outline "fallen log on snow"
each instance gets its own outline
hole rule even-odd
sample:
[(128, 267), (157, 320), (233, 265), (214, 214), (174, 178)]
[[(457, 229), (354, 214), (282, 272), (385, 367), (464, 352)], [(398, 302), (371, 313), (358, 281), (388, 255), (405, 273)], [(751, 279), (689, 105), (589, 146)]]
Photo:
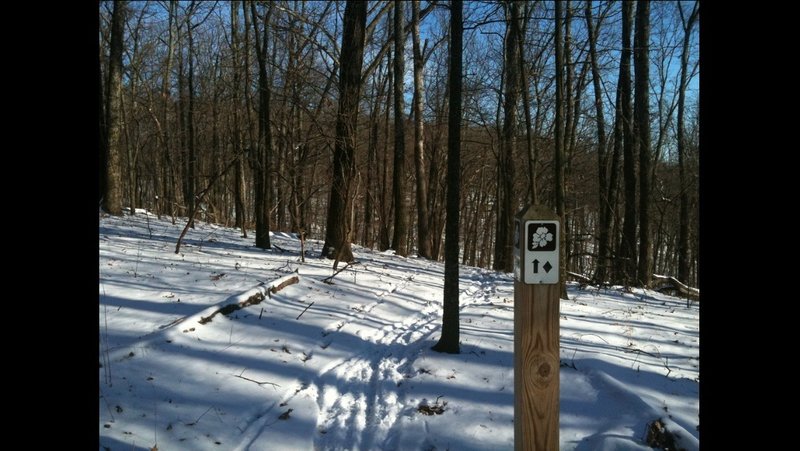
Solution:
[[(248, 306), (260, 304), (264, 299), (266, 295), (262, 292), (258, 292), (241, 302), (228, 304), (220, 308), (207, 317), (202, 317), (199, 321), (200, 324), (205, 324), (212, 321), (213, 317), (220, 313), (224, 315), (228, 315), (233, 312)], [(299, 282), (299, 277), (296, 275), (291, 275), (280, 278), (274, 281), (273, 282), (266, 291), (268, 297), (288, 286)]]
[(585, 284), (592, 284), (594, 283), (592, 279), (588, 277), (578, 273), (567, 271), (567, 275)]
[(653, 279), (667, 282), (655, 289), (660, 292), (666, 290), (672, 289), (677, 291), (681, 294), (693, 300), (699, 300), (700, 294), (700, 290), (696, 288), (690, 287), (684, 284), (674, 277), (661, 275), (653, 274)]

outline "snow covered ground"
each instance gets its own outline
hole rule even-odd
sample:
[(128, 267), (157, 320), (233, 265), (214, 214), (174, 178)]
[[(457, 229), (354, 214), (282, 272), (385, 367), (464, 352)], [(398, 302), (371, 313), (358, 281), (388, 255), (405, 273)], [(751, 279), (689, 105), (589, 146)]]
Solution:
[[(259, 250), (237, 230), (200, 222), (186, 236), (179, 255), (173, 252), (183, 224), (139, 214), (120, 218), (102, 217), (99, 224), (99, 444), (101, 450), (231, 450), (395, 450), (496, 450), (513, 448), (513, 281), (510, 275), (462, 265), (460, 287), (461, 355), (438, 354), (430, 350), (440, 335), (443, 264), (414, 257), (405, 258), (353, 246), (358, 262), (325, 283), (332, 274), (332, 261), (318, 259), (321, 242), (308, 240), (305, 264), (299, 261), (300, 242), (292, 236), (277, 233), (272, 236), (273, 250)], [(569, 285), (570, 300), (561, 300), (560, 439), (561, 450), (649, 450), (644, 440), (646, 424), (660, 417), (687, 451), (699, 448), (699, 304), (645, 290), (583, 289)], [(219, 308), (248, 301), (259, 302), (237, 310), (213, 315)], [(270, 288), (295, 276), (299, 281), (271, 294)]]

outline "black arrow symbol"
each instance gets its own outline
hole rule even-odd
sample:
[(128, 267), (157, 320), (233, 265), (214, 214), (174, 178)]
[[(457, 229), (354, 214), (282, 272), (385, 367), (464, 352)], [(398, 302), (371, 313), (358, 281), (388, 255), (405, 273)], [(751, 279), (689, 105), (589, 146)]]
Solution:
[(538, 259), (536, 259), (532, 262), (533, 264), (533, 272), (534, 274), (538, 273), (538, 266), (539, 262)]

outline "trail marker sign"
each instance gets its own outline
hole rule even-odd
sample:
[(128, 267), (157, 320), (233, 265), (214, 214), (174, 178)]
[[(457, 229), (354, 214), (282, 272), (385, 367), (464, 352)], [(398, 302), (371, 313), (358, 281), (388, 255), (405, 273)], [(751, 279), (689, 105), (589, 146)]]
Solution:
[(547, 207), (535, 205), (526, 207), (515, 216), (514, 263), (514, 415), (515, 438), (514, 445), (516, 451), (557, 451), (559, 447), (559, 381), (560, 289), (559, 258), (561, 233), (559, 216)]
[(524, 235), (525, 241), (524, 246), (524, 274), (523, 281), (527, 284), (559, 284), (559, 223), (555, 221), (526, 220), (524, 226)]

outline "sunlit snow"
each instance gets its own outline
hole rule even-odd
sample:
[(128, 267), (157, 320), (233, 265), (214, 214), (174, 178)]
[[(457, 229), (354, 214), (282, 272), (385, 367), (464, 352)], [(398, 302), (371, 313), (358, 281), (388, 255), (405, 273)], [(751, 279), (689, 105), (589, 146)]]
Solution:
[[(268, 450), (341, 450), (514, 449), (513, 275), (464, 266), (460, 268), (461, 355), (438, 354), (430, 349), (441, 332), (443, 264), (415, 257), (404, 258), (353, 246), (358, 261), (331, 279), (332, 261), (319, 258), (321, 241), (307, 241), (305, 263), (300, 263), (300, 242), (291, 234), (273, 233), (271, 251), (254, 248), (254, 231), (245, 239), (238, 230), (200, 222), (187, 235), (178, 255), (173, 250), (184, 223), (140, 212), (134, 216), (99, 218), (99, 442), (101, 450)], [(699, 305), (648, 290), (570, 286), (570, 300), (561, 300), (560, 445), (562, 450), (646, 450), (645, 425), (660, 417), (686, 450), (699, 449)], [(263, 297), (263, 301), (199, 323), (222, 307)], [(273, 294), (269, 288), (296, 275), (299, 281)], [(442, 414), (424, 415), (419, 406), (442, 406)]]

